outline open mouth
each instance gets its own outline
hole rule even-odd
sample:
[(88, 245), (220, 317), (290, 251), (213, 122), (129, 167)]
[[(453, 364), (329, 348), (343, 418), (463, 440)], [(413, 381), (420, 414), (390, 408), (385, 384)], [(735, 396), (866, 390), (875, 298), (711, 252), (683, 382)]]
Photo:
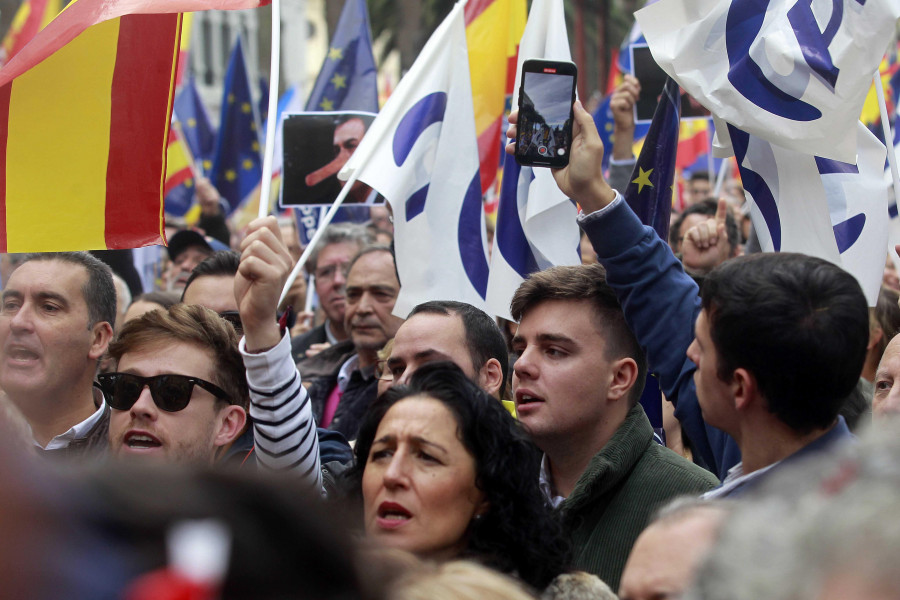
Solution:
[(542, 398), (525, 393), (517, 393), (515, 397), (516, 406), (520, 407), (545, 402)]
[(31, 361), (36, 360), (40, 357), (38, 353), (28, 348), (21, 346), (8, 346), (5, 352), (6, 356), (15, 361)]
[(384, 502), (379, 507), (377, 513), (378, 518), (388, 521), (395, 521), (399, 522), (409, 520), (413, 515), (401, 505), (390, 502)]
[(157, 448), (161, 447), (161, 442), (153, 436), (143, 433), (130, 433), (125, 436), (124, 443), (129, 449), (138, 450), (143, 450)]

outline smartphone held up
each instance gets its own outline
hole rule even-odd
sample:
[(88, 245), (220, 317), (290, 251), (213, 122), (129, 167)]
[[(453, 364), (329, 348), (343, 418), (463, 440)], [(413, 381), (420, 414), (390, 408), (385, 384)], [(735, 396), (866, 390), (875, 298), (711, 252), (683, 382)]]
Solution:
[(520, 165), (562, 168), (568, 164), (572, 137), (573, 111), (572, 107), (575, 99), (577, 69), (573, 63), (564, 61), (534, 60), (524, 61), (519, 91), (517, 134), (515, 142), (515, 158)]

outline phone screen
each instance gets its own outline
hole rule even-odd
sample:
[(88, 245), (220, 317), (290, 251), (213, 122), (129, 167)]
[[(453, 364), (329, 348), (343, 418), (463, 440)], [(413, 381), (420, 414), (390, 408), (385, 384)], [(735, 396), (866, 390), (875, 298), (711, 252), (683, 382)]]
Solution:
[[(539, 62), (534, 71), (526, 69), (523, 74), (520, 96), (516, 153), (517, 160), (522, 164), (541, 166), (561, 167), (567, 165), (572, 133), (572, 105), (574, 98), (575, 74), (562, 72), (564, 69), (557, 66), (544, 66)], [(570, 63), (555, 63), (569, 67)]]

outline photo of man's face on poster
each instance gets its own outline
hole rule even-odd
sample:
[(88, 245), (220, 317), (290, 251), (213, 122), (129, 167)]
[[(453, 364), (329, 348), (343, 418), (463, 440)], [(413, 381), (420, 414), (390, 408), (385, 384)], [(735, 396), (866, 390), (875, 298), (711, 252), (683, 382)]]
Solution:
[[(331, 205), (343, 188), (343, 182), (337, 178), (337, 174), (353, 154), (375, 117), (374, 113), (360, 112), (315, 112), (286, 115), (283, 124), (283, 166), (282, 206), (309, 205)], [(357, 181), (353, 185), (344, 203), (370, 203), (376, 195), (366, 184)]]

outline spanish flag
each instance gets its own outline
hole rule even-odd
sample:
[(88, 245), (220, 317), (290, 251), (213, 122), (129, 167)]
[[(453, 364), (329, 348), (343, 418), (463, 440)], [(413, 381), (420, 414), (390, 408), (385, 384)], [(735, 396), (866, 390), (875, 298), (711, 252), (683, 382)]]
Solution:
[(506, 99), (514, 90), (517, 61), (518, 45), (524, 31), (526, 16), (525, 0), (469, 0), (465, 8), (466, 35), (468, 48), (479, 155), (482, 193), (486, 192), (495, 181), (501, 161), (501, 149), (504, 144)]
[(249, 8), (259, 5), (259, 0), (76, 0), (0, 69), (0, 252), (17, 252), (131, 248), (163, 243), (163, 186), (175, 67), (178, 52), (182, 10), (213, 8)]
[(62, 8), (60, 0), (25, 0), (20, 6), (14, 17), (12, 24), (2, 44), (2, 58), (0, 64), (4, 63), (13, 56), (23, 47), (42, 29), (59, 14)]

